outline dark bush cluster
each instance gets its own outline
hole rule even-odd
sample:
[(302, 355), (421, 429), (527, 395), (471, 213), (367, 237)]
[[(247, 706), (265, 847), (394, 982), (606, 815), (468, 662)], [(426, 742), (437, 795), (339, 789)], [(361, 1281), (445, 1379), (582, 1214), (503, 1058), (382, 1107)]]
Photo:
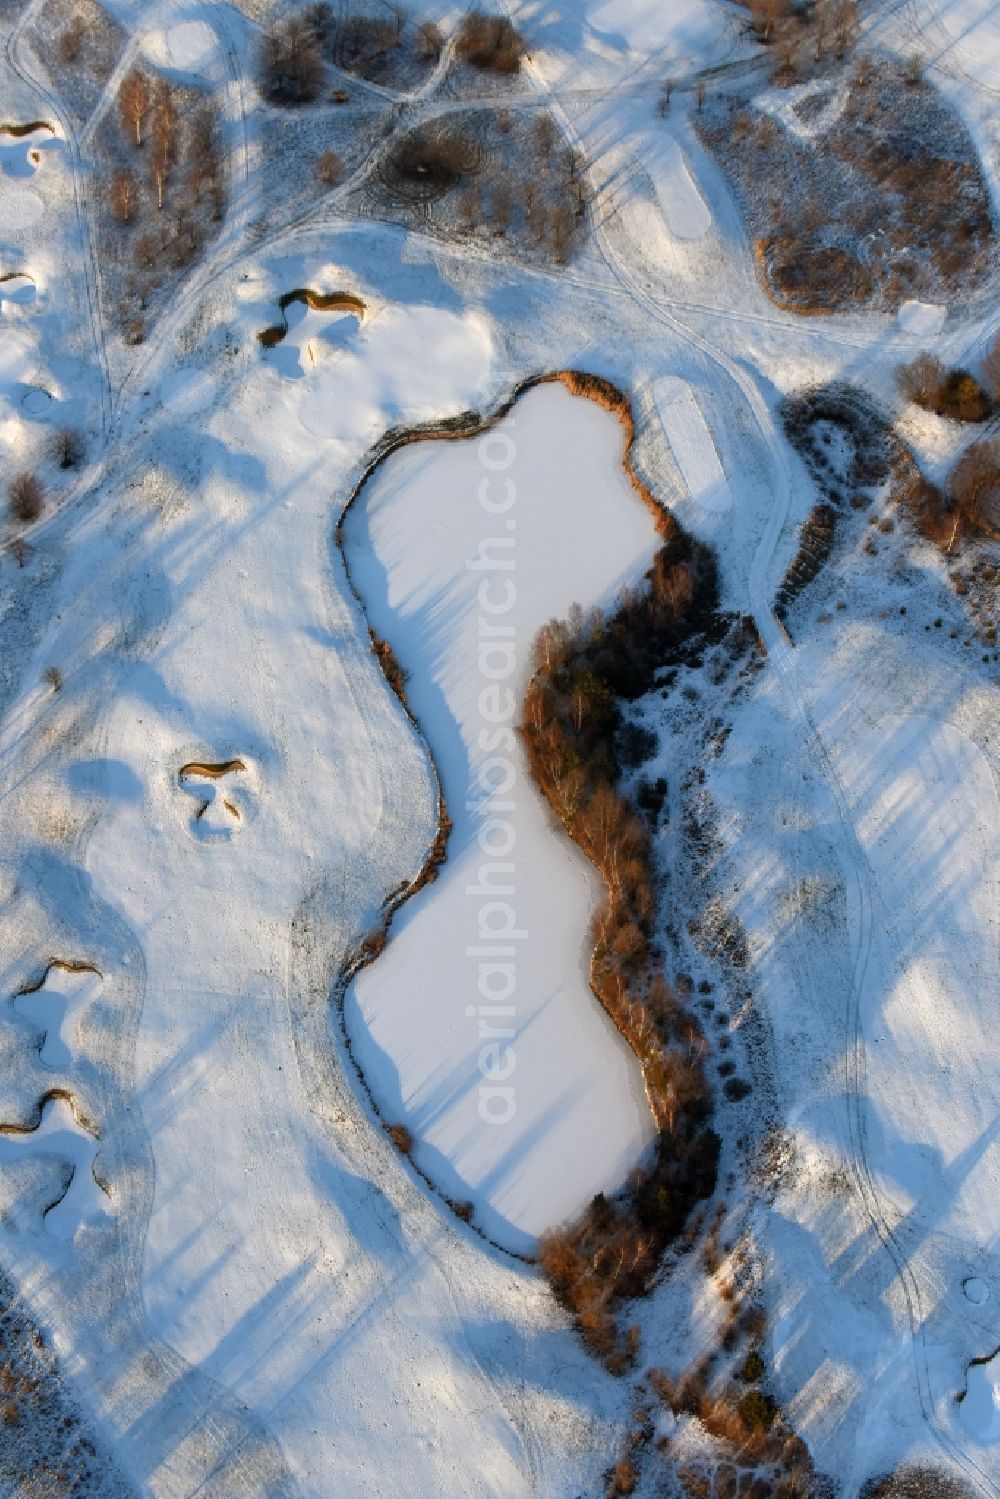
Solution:
[(9, 504), (12, 518), (22, 524), (29, 524), (35, 521), (41, 516), (44, 505), (44, 492), (41, 482), (34, 474), (23, 472), (14, 476), (9, 483)]
[(440, 198), (480, 168), (481, 152), (476, 138), (455, 125), (445, 122), (420, 126), (400, 137), (381, 161), (378, 169), (379, 179), (392, 198), (406, 202), (427, 203)]
[(993, 437), (972, 444), (956, 461), (944, 489), (925, 478), (915, 464), (911, 464), (896, 486), (895, 497), (912, 518), (918, 532), (950, 554), (964, 537), (978, 535), (1000, 540), (1000, 438)]
[[(831, 87), (845, 90), (846, 106), (827, 130), (805, 143), (759, 108), (749, 91), (740, 100), (728, 92), (696, 115), (697, 129), (734, 178), (749, 222), (762, 279), (775, 301), (791, 310), (810, 314), (866, 305), (896, 308), (909, 297), (937, 300), (985, 280), (995, 243), (990, 198), (974, 144), (945, 98), (928, 84), (908, 77), (900, 64), (862, 57), (850, 76), (831, 80)], [(815, 16), (831, 12), (828, 4), (795, 8)]]
[(456, 37), (456, 57), (481, 70), (504, 74), (513, 74), (519, 71), (525, 49), (523, 40), (509, 19), (505, 17), (489, 15), (478, 9), (469, 12), (460, 23)]
[(994, 409), (989, 391), (967, 370), (960, 368), (946, 369), (939, 359), (928, 353), (922, 352), (897, 369), (897, 382), (904, 397), (917, 405), (938, 415), (965, 422), (978, 423), (986, 420)]
[(262, 94), (270, 103), (287, 106), (298, 106), (315, 102), (324, 81), (324, 62), (322, 46), (313, 25), (303, 16), (293, 16), (271, 27), (265, 34), (262, 42), (260, 60), (260, 85)]

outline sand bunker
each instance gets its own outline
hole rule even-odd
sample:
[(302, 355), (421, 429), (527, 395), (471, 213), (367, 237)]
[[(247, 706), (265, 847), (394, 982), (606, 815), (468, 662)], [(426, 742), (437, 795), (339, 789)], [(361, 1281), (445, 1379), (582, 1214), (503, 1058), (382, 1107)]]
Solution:
[(45, 1229), (52, 1237), (64, 1241), (72, 1240), (81, 1224), (107, 1216), (107, 1196), (94, 1178), (93, 1165), (98, 1143), (77, 1119), (69, 1095), (59, 1092), (47, 1096), (43, 1102), (39, 1124), (30, 1130), (11, 1125), (0, 1125), (0, 1166), (35, 1156), (52, 1156), (69, 1163), (70, 1171), (68, 1182), (55, 1200), (45, 1207)]
[(50, 964), (40, 982), (21, 991), (14, 1000), (14, 1009), (42, 1031), (41, 1060), (46, 1067), (64, 1068), (70, 1065), (72, 1045), (83, 1010), (95, 999), (102, 985), (102, 978), (96, 969), (88, 965), (56, 961)]

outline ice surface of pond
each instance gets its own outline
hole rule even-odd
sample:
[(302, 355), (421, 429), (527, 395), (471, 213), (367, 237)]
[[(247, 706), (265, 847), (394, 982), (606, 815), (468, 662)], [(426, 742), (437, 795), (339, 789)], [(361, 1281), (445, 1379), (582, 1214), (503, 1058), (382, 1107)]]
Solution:
[[(652, 522), (621, 468), (623, 430), (616, 417), (552, 384), (526, 394), (500, 428), (484, 438), (423, 443), (401, 450), (375, 475), (348, 515), (344, 532), (348, 563), (375, 631), (389, 641), (408, 676), (407, 695), (438, 767), (454, 828), (440, 878), (402, 909), (385, 953), (359, 976), (347, 998), (347, 1021), (358, 1059), (387, 1121), (405, 1121), (416, 1139), (415, 1160), (450, 1197), (475, 1202), (477, 1223), (509, 1248), (529, 1249), (538, 1233), (579, 1211), (597, 1191), (618, 1186), (652, 1139), (653, 1128), (637, 1062), (589, 989), (587, 922), (602, 890), (596, 873), (553, 820), (530, 780), (511, 726), (516, 723), (536, 632), (548, 618), (614, 598), (618, 585), (641, 574), (657, 547)], [(491, 810), (479, 806), (483, 785), (500, 785)]]

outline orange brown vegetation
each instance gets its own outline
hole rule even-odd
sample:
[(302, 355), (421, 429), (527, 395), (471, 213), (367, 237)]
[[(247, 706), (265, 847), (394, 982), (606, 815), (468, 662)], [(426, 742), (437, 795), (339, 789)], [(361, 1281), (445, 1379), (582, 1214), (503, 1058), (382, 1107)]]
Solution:
[[(592, 921), (591, 981), (594, 992), (637, 1056), (659, 1135), (652, 1163), (636, 1170), (619, 1200), (599, 1195), (576, 1222), (543, 1238), (538, 1259), (558, 1298), (573, 1312), (586, 1344), (616, 1373), (628, 1367), (635, 1355), (614, 1319), (616, 1305), (651, 1288), (664, 1247), (682, 1231), (693, 1204), (713, 1192), (719, 1141), (709, 1124), (710, 1096), (703, 1068), (706, 1043), (696, 1018), (682, 1007), (667, 980), (656, 939), (653, 855), (648, 830), (619, 789), (616, 738), (623, 721), (621, 704), (650, 690), (658, 670), (701, 634), (716, 608), (716, 570), (709, 550), (690, 538), (631, 475), (655, 514), (663, 542), (640, 586), (623, 591), (613, 615), (572, 611), (569, 619), (546, 624), (535, 641), (532, 676), (522, 708), (521, 734), (533, 778), (566, 831), (602, 873), (608, 894)], [(630, 403), (609, 381), (574, 373), (560, 377), (574, 393), (585, 394), (618, 414), (626, 427), (626, 467), (634, 430)]]

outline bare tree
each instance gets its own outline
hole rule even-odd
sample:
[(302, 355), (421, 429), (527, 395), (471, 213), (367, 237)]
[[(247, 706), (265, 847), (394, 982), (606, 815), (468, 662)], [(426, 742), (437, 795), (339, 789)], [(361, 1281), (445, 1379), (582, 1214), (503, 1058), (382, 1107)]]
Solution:
[(136, 146), (141, 148), (143, 127), (150, 105), (150, 88), (148, 78), (138, 70), (134, 69), (125, 77), (120, 87), (118, 96), (119, 108), (123, 128), (129, 136), (134, 136)]
[(512, 200), (510, 191), (505, 183), (499, 183), (494, 189), (492, 196), (492, 214), (495, 230), (499, 235), (504, 236), (509, 226), (512, 208)]
[(118, 221), (124, 224), (131, 222), (138, 204), (139, 194), (139, 183), (134, 173), (128, 168), (116, 172), (111, 181), (109, 197), (111, 212)]
[(896, 380), (902, 395), (907, 399), (919, 405), (926, 405), (945, 379), (945, 371), (942, 362), (931, 354), (922, 351), (911, 361), (898, 367), (896, 373)]
[(511, 74), (519, 71), (525, 48), (523, 39), (507, 17), (489, 15), (475, 8), (466, 14), (459, 26), (456, 38), (456, 54), (460, 60), (467, 61), (480, 70)]
[(417, 50), (419, 58), (425, 62), (436, 62), (440, 57), (443, 50), (444, 40), (440, 27), (432, 21), (426, 21), (420, 25), (417, 34)]
[(698, 81), (696, 92), (696, 99), (698, 112), (701, 112), (705, 101), (707, 89), (706, 82), (702, 79)]
[(300, 18), (294, 17), (264, 34), (261, 56), (261, 81), (264, 94), (273, 103), (295, 105), (313, 102), (323, 81), (323, 56), (312, 27)]
[(760, 40), (766, 44), (771, 40), (775, 20), (780, 10), (780, 0), (750, 0), (751, 23)]
[(155, 89), (150, 121), (150, 156), (149, 167), (151, 184), (156, 192), (158, 210), (163, 208), (166, 183), (174, 163), (177, 141), (177, 116), (166, 80), (158, 80)]
[(315, 174), (318, 180), (328, 187), (332, 187), (340, 180), (343, 169), (343, 164), (339, 155), (334, 150), (326, 150), (316, 158), (315, 167)]
[(550, 230), (552, 251), (557, 264), (565, 264), (567, 259), (572, 238), (573, 226), (572, 218), (569, 212), (564, 206), (560, 206), (552, 213)]
[(317, 45), (324, 49), (330, 44), (336, 32), (337, 22), (333, 7), (324, 0), (319, 3), (310, 4), (304, 12), (303, 19), (306, 25), (310, 30)]
[(154, 267), (160, 252), (160, 240), (152, 234), (144, 234), (136, 241), (134, 249), (134, 259), (136, 264), (140, 269), (149, 270)]
[(858, 39), (860, 24), (856, 0), (838, 0), (833, 17), (835, 43), (838, 56), (842, 56)]
[(10, 511), (16, 521), (26, 524), (37, 520), (42, 512), (44, 501), (44, 493), (41, 483), (34, 474), (22, 472), (12, 478), (8, 488)]
[(215, 114), (211, 107), (206, 105), (198, 111), (192, 123), (187, 142), (187, 182), (195, 204), (199, 203), (206, 191), (221, 189), (222, 170), (218, 142), (217, 122)]
[(969, 525), (993, 534), (1000, 530), (1000, 438), (993, 437), (972, 444), (956, 463), (949, 480), (949, 488), (954, 508)]
[(535, 122), (534, 131), (535, 142), (540, 154), (545, 162), (550, 159), (556, 140), (556, 127), (552, 115), (546, 110), (538, 116)]

